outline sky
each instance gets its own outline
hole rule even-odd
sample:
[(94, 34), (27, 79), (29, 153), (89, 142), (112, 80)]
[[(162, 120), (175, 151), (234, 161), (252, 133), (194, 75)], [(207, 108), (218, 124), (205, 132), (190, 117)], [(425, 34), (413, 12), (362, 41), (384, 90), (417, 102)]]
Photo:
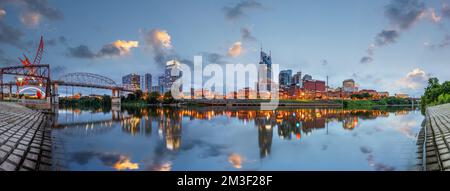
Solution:
[(407, 93), (413, 96), (421, 95), (429, 77), (437, 77), (442, 81), (449, 80), (450, 42), (450, 0), (342, 0), (338, 1), (322, 0), (218, 0), (214, 1), (202, 0), (134, 0), (127, 1), (115, 0), (67, 0), (63, 1), (49, 0), (0, 0), (0, 67), (20, 64), (17, 58), (23, 54), (33, 59), (41, 34), (45, 38), (46, 45), (42, 63), (51, 65), (54, 80), (67, 73), (78, 72), (88, 72), (106, 76), (120, 83), (122, 76), (131, 73), (152, 73), (154, 83), (158, 75), (162, 74), (165, 61), (176, 58), (184, 63), (192, 63), (194, 56), (204, 55), (204, 63), (237, 63), (246, 64), (259, 62), (259, 50), (271, 51), (274, 64), (279, 64), (280, 69), (290, 69), (312, 75), (314, 79), (323, 80), (328, 76), (330, 87), (339, 87), (345, 79), (353, 78), (361, 89), (373, 89), (395, 93)]

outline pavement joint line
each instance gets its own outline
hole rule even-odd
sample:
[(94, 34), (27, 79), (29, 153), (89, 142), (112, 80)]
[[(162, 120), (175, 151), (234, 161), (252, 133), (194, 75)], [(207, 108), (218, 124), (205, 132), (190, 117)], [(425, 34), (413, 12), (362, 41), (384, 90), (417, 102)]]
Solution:
[[(1, 152), (6, 154), (0, 158), (0, 171), (7, 170), (51, 170), (53, 160), (52, 153), (52, 147), (47, 145), (53, 145), (51, 136), (48, 136), (48, 132), (51, 133), (50, 123), (49, 123), (46, 115), (38, 111), (32, 110), (14, 103), (0, 102), (0, 144)], [(30, 166), (30, 162), (25, 165), (25, 161), (29, 158), (35, 159), (33, 168)]]

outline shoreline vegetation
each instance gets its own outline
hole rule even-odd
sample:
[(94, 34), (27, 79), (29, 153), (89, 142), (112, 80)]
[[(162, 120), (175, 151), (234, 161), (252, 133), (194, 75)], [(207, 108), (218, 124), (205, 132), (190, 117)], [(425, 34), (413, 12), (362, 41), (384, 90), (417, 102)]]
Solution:
[[(345, 100), (286, 100), (282, 99), (278, 100), (278, 104), (282, 107), (338, 107), (348, 109), (375, 109), (385, 107), (408, 106), (417, 106), (418, 103), (411, 100), (402, 98), (389, 97), (378, 100), (359, 99)], [(164, 95), (154, 92), (147, 94), (137, 91), (137, 92), (121, 97), (121, 106), (126, 107), (199, 107), (222, 106), (226, 107), (226, 100), (217, 100), (221, 104), (216, 104), (216, 100), (176, 100), (172, 97), (170, 92), (165, 93)], [(82, 97), (78, 99), (66, 98), (60, 98), (60, 105), (67, 107), (94, 108), (107, 108), (111, 107), (111, 97), (107, 95), (102, 96), (92, 97)], [(233, 107), (252, 107), (259, 106), (260, 103), (267, 103), (271, 100), (255, 99), (250, 100), (242, 99), (238, 99), (236, 100), (229, 100)]]
[(424, 114), (427, 107), (430, 106), (440, 105), (443, 104), (450, 103), (450, 81), (445, 81), (444, 83), (440, 84), (438, 78), (431, 78), (428, 80), (428, 84), (425, 90), (424, 94), (421, 98), (421, 110), (423, 114)]

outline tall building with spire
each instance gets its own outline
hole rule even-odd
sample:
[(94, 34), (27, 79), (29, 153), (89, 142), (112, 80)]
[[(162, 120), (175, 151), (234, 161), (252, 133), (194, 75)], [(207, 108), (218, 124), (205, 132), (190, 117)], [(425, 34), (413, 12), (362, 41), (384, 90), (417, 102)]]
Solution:
[(260, 55), (259, 67), (258, 76), (258, 85), (259, 83), (258, 89), (265, 86), (267, 91), (271, 91), (271, 85), (273, 77), (272, 70), (272, 65), (271, 52), (269, 52), (269, 55), (262, 50), (262, 46), (261, 48)]

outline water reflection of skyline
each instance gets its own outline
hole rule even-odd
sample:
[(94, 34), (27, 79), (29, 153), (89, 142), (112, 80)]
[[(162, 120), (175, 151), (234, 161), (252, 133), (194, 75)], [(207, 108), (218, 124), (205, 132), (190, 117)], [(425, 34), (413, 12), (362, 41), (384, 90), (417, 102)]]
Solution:
[[(122, 132), (135, 136), (152, 136), (152, 129), (157, 128), (158, 134), (164, 141), (166, 150), (176, 151), (182, 146), (182, 134), (183, 122), (194, 120), (211, 120), (216, 117), (235, 118), (243, 123), (250, 124), (254, 124), (258, 131), (258, 142), (261, 159), (271, 154), (271, 151), (274, 127), (278, 128), (276, 134), (282, 139), (287, 140), (299, 140), (305, 135), (311, 134), (316, 130), (327, 128), (329, 122), (340, 123), (342, 128), (350, 131), (358, 127), (361, 123), (361, 119), (366, 120), (375, 119), (379, 117), (387, 117), (391, 114), (398, 115), (404, 115), (408, 113), (408, 109), (391, 113), (383, 110), (352, 110), (330, 109), (325, 108), (315, 109), (308, 108), (302, 109), (280, 110), (271, 111), (249, 110), (231, 110), (204, 108), (195, 109), (144, 108), (140, 109), (124, 109), (120, 111), (111, 111), (111, 117), (98, 125), (86, 123), (89, 128), (83, 128), (84, 132), (94, 131), (103, 128), (111, 128), (111, 123), (116, 122), (120, 125)], [(83, 111), (67, 109), (60, 113), (71, 113), (75, 115), (83, 115)], [(89, 111), (91, 115), (102, 111)], [(60, 126), (66, 128), (72, 127), (69, 124)], [(84, 127), (78, 123), (76, 127)]]

